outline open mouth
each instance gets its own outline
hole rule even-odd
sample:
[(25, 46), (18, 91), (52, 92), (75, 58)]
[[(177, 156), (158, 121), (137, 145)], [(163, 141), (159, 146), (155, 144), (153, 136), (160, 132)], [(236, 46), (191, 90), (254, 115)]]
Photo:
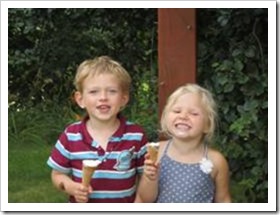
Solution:
[(97, 109), (101, 112), (108, 112), (110, 110), (110, 106), (108, 105), (99, 105), (101, 106), (97, 106)]
[(179, 123), (175, 124), (175, 127), (178, 129), (183, 130), (187, 130), (191, 129), (191, 126), (189, 124), (183, 123)]

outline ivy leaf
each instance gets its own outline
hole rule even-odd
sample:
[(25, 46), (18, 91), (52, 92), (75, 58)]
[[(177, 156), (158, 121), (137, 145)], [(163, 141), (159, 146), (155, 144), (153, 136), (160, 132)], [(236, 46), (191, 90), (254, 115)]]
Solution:
[(219, 22), (222, 27), (223, 27), (228, 23), (228, 19), (224, 16), (220, 16), (217, 21)]
[(244, 67), (243, 63), (238, 59), (236, 59), (234, 63), (234, 66), (235, 70), (240, 71), (238, 72), (242, 71), (242, 70)]
[(255, 55), (255, 51), (253, 47), (249, 47), (245, 52), (245, 56), (249, 58), (253, 58)]
[(232, 82), (228, 82), (225, 86), (224, 88), (224, 92), (229, 93), (227, 92), (232, 92), (232, 91), (234, 88), (234, 86)]
[(259, 104), (259, 102), (255, 100), (247, 100), (244, 105), (245, 106), (243, 106), (245, 111), (248, 111), (253, 110), (257, 108)]
[(237, 81), (238, 83), (243, 85), (244, 84), (248, 82), (249, 81), (249, 77), (242, 74), (240, 74), (239, 76), (238, 74)]
[(234, 49), (232, 53), (232, 56), (235, 57), (241, 54), (242, 52), (242, 50), (240, 49)]
[(218, 73), (217, 76), (217, 80), (219, 83), (220, 84), (223, 86), (227, 83), (228, 79), (227, 75), (223, 73)]
[(218, 62), (214, 62), (211, 66), (213, 68), (220, 66), (219, 65), (219, 63)]

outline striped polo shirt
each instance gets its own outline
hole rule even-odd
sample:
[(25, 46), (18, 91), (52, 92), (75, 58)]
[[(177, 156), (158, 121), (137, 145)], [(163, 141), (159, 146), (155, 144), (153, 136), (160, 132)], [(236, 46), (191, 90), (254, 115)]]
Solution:
[[(147, 138), (143, 130), (139, 125), (129, 122), (125, 118), (120, 116), (120, 125), (117, 131), (112, 136), (109, 141), (105, 150), (91, 137), (86, 128), (86, 122), (88, 118), (70, 125), (66, 129), (60, 136), (53, 149), (47, 163), (50, 167), (58, 171), (71, 175), (73, 181), (81, 182), (82, 178), (82, 160), (87, 159), (98, 159), (102, 161), (92, 177), (91, 184), (93, 191), (89, 197), (89, 202), (93, 202), (100, 203), (104, 202), (111, 203), (128, 203), (134, 201), (136, 190), (136, 175), (143, 172), (144, 159), (144, 155), (146, 152), (145, 144), (147, 143)], [(75, 198), (70, 195), (70, 202), (75, 202)]]

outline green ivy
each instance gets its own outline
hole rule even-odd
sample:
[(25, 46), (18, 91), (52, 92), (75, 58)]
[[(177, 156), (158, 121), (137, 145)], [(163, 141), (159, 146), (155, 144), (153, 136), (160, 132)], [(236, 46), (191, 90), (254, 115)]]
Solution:
[(229, 161), (231, 177), (231, 189), (232, 197), (234, 202), (268, 202), (267, 178), (268, 174), (267, 168), (268, 148), (268, 108), (267, 103), (268, 99), (267, 40), (267, 19), (268, 15), (267, 9), (198, 9), (198, 82), (212, 91), (218, 103), (219, 123), (219, 129), (217, 138), (214, 145), (221, 150)]

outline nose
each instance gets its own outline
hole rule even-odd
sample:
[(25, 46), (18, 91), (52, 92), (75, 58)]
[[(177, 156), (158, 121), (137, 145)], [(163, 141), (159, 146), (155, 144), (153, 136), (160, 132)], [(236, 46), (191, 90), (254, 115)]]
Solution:
[(102, 100), (106, 100), (107, 98), (107, 91), (106, 90), (102, 90), (100, 94), (100, 99)]
[(185, 119), (189, 119), (189, 113), (187, 112), (183, 112), (180, 114), (180, 118)]

